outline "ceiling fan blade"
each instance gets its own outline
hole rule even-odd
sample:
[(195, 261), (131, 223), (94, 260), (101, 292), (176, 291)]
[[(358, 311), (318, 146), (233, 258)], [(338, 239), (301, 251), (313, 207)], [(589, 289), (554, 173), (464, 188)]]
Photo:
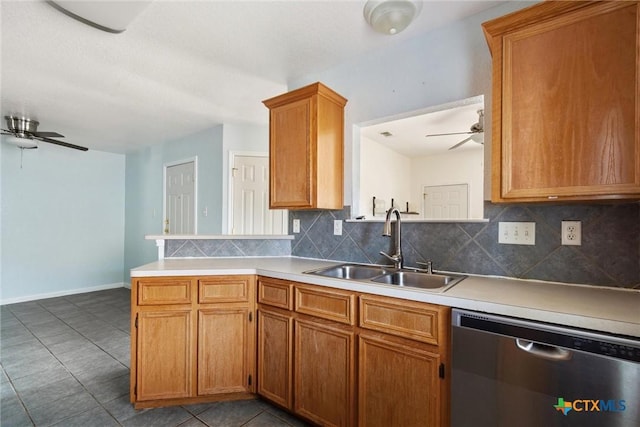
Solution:
[(425, 135), (425, 137), (444, 136), (454, 135), (458, 135), (471, 134), (475, 132), (471, 132), (467, 131), (468, 132), (445, 133), (437, 134), (431, 134)]
[(461, 146), (467, 142), (473, 139), (471, 138), (473, 137), (468, 137), (463, 140), (455, 145), (449, 148), (448, 150), (452, 150), (457, 148)]
[(83, 151), (87, 151), (89, 149), (88, 148), (72, 144), (65, 142), (52, 139), (44, 137), (36, 136), (33, 138), (43, 141), (69, 148), (71, 148)]
[(33, 133), (34, 136), (43, 137), (64, 137), (64, 136), (56, 132), (52, 132), (42, 131), (43, 132), (38, 131)]

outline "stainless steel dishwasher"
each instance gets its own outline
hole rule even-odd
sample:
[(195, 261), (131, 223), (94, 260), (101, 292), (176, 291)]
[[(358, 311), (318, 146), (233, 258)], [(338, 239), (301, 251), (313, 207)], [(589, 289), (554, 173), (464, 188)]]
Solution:
[(536, 427), (559, 426), (640, 427), (640, 340), (630, 337), (614, 336), (588, 331), (470, 311), (454, 309), (452, 313), (452, 373), (451, 427)]

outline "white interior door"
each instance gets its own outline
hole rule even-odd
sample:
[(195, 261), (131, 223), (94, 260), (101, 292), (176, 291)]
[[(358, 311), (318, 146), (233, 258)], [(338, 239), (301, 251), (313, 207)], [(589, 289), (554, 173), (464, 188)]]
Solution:
[(233, 159), (232, 174), (232, 187), (231, 191), (232, 197), (232, 211), (230, 216), (231, 220), (230, 234), (287, 234), (288, 210), (269, 210), (269, 160), (267, 156), (234, 155)]
[(469, 217), (468, 212), (468, 184), (458, 184), (456, 185), (424, 186), (423, 191), (424, 217), (430, 219), (465, 219)]
[(188, 162), (167, 166), (165, 170), (165, 215), (164, 234), (196, 234), (196, 220), (195, 216), (196, 210), (196, 193), (195, 162), (192, 161)]

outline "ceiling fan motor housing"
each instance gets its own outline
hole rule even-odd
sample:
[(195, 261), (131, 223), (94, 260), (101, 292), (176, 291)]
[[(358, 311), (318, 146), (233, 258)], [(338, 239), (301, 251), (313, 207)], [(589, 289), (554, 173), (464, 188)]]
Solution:
[(27, 137), (31, 134), (36, 134), (39, 122), (37, 121), (24, 118), (20, 118), (12, 116), (5, 116), (7, 126), (10, 131), (15, 133), (23, 137)]

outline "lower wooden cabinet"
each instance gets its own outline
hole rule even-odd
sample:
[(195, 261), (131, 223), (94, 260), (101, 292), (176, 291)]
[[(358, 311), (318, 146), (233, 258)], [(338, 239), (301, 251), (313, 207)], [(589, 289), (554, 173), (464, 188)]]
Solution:
[(137, 368), (136, 377), (132, 379), (132, 384), (137, 384), (137, 401), (144, 401), (190, 397), (192, 390), (192, 372), (193, 350), (192, 339), (193, 315), (191, 310), (167, 310), (163, 311), (147, 311), (137, 314), (137, 342), (135, 364)]
[(258, 393), (265, 398), (319, 425), (326, 426), (396, 426), (447, 427), (449, 422), (449, 390), (448, 365), (450, 309), (446, 307), (385, 297), (374, 296), (269, 278), (258, 278), (259, 321), (258, 330)]
[(194, 403), (223, 399), (250, 398), (255, 391), (255, 276), (241, 276), (176, 277), (136, 278), (132, 279), (131, 372), (131, 387), (130, 400), (138, 408)]
[(294, 392), (294, 412), (318, 424), (325, 426), (353, 426), (353, 416), (355, 388), (355, 334), (352, 329), (335, 324), (322, 323), (318, 321), (295, 319)]
[(255, 350), (255, 335), (253, 331), (254, 325), (250, 308), (242, 307), (228, 308), (203, 309), (198, 311), (198, 381), (197, 392), (198, 396), (211, 395), (230, 393), (253, 392), (253, 387), (249, 378), (254, 370)]
[(440, 380), (439, 376), (440, 356), (424, 345), (413, 345), (408, 342), (402, 343), (394, 342), (383, 336), (374, 336), (363, 333), (359, 336), (358, 359), (358, 389), (359, 393), (358, 416), (358, 425), (372, 427), (401, 426), (405, 427), (440, 426)]
[(258, 383), (257, 390), (259, 394), (288, 410), (293, 410), (293, 379), (293, 317), (288, 313), (282, 313), (261, 307), (258, 311)]

